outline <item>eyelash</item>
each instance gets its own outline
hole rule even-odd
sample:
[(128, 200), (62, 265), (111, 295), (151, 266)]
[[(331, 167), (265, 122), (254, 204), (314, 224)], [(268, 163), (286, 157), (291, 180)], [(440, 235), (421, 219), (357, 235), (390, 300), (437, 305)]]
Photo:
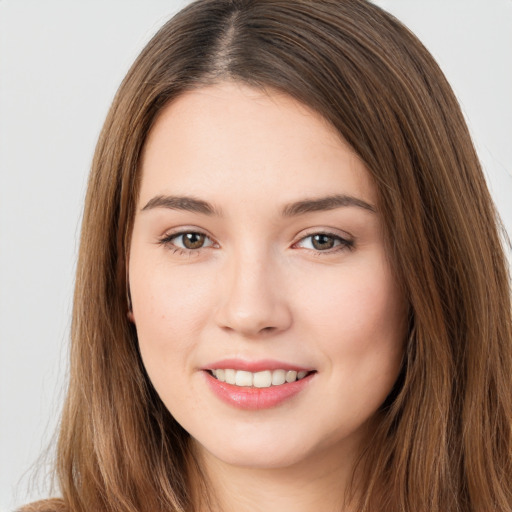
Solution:
[[(178, 232), (165, 235), (158, 241), (159, 244), (168, 248), (175, 254), (191, 256), (192, 255), (198, 254), (201, 249), (204, 249), (215, 245), (215, 242), (207, 235), (204, 232), (192, 230), (187, 230)], [(207, 239), (211, 241), (211, 244), (205, 247), (203, 246), (196, 249), (188, 249), (190, 248), (176, 246), (173, 241), (181, 237), (183, 237), (186, 235), (196, 235), (203, 236)]]
[(349, 250), (353, 250), (354, 246), (354, 240), (350, 239), (344, 238), (338, 234), (326, 231), (317, 231), (310, 233), (303, 237), (297, 242), (292, 245), (296, 247), (299, 243), (303, 242), (308, 239), (312, 239), (316, 236), (322, 236), (327, 237), (334, 240), (334, 243), (339, 242), (338, 244), (333, 247), (326, 250), (314, 249), (314, 248), (306, 250), (314, 251), (315, 255), (319, 256), (328, 255), (342, 251)]
[[(159, 239), (158, 243), (170, 249), (175, 254), (191, 256), (193, 254), (198, 254), (201, 250), (217, 245), (208, 235), (200, 231), (188, 230), (179, 232), (168, 234)], [(334, 239), (334, 243), (338, 242), (338, 244), (326, 250), (315, 249), (306, 248), (306, 250), (313, 251), (316, 256), (320, 256), (327, 255), (347, 250), (353, 250), (354, 246), (354, 240), (344, 238), (337, 234), (325, 231), (315, 231), (303, 237), (291, 246), (296, 247), (300, 243), (308, 239), (312, 239), (316, 236), (323, 236)], [(201, 246), (196, 249), (192, 249), (176, 246), (173, 241), (186, 235), (196, 235), (203, 236), (212, 243), (207, 246)]]

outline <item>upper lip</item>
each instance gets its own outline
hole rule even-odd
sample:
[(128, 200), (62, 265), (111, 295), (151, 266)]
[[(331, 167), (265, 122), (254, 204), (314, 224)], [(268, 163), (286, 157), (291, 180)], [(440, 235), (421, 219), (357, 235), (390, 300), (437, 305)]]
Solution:
[(284, 370), (305, 371), (311, 371), (315, 370), (312, 368), (276, 360), (266, 359), (268, 360), (257, 360), (251, 361), (234, 358), (229, 358), (213, 362), (203, 367), (202, 370), (224, 369), (245, 370), (253, 373), (268, 370), (276, 370), (280, 369)]

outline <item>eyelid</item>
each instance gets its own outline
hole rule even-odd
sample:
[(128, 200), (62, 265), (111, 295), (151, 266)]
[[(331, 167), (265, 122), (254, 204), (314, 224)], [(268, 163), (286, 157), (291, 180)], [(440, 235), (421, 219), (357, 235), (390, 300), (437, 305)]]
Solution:
[[(314, 252), (318, 254), (331, 254), (338, 251), (345, 250), (352, 250), (355, 242), (354, 237), (345, 232), (341, 232), (330, 228), (312, 228), (296, 236), (296, 241), (292, 243), (292, 248), (299, 248)], [(177, 251), (190, 254), (199, 252), (203, 249), (207, 249), (212, 247), (217, 248), (219, 247), (218, 241), (205, 230), (196, 226), (182, 226), (167, 231), (157, 239), (157, 243), (164, 246), (168, 245)], [(174, 239), (192, 233), (199, 234), (208, 239), (212, 243), (195, 249), (191, 249), (184, 247), (180, 247), (172, 242)], [(333, 247), (324, 250), (312, 248), (305, 248), (298, 246), (301, 242), (316, 235), (322, 235), (336, 239), (340, 242)]]
[[(218, 247), (219, 245), (217, 241), (205, 230), (196, 226), (180, 226), (180, 227), (165, 231), (164, 234), (158, 237), (157, 242), (160, 245), (172, 245), (177, 250), (189, 253), (197, 253), (202, 249), (206, 249), (212, 247)], [(211, 244), (197, 249), (190, 249), (178, 246), (172, 243), (172, 240), (179, 237), (191, 233), (196, 233), (194, 234), (204, 235), (207, 239), (211, 241)]]
[[(319, 228), (314, 228), (302, 233), (297, 236), (296, 240), (292, 245), (292, 247), (296, 247), (314, 252), (318, 254), (331, 254), (338, 251), (345, 250), (353, 250), (355, 242), (355, 238), (347, 233), (331, 229)], [(303, 248), (298, 245), (305, 240), (316, 235), (322, 235), (334, 238), (340, 241), (340, 243), (329, 249), (323, 250), (312, 248)]]

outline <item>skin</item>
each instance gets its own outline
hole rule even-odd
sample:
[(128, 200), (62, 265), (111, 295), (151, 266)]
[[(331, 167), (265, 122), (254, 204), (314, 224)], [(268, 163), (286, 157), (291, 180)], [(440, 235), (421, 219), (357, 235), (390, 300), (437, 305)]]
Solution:
[[(168, 409), (192, 437), (194, 448), (222, 510), (292, 510), (297, 511), (338, 510), (356, 455), (369, 432), (373, 417), (393, 386), (399, 372), (405, 334), (405, 304), (387, 257), (374, 184), (362, 161), (323, 118), (295, 100), (275, 91), (257, 90), (226, 81), (183, 94), (161, 112), (147, 140), (142, 160), (142, 181), (130, 248), (129, 279), (133, 307), (131, 318), (136, 325), (142, 357), (151, 381)], [(248, 411), (226, 404), (210, 391), (203, 368), (226, 357), (247, 360), (275, 359), (315, 370), (315, 374), (299, 394), (271, 409)], [(329, 197), (337, 194), (359, 199), (371, 207), (349, 205), (283, 216), (285, 206), (298, 201)], [(155, 196), (185, 196), (209, 202), (215, 210), (212, 214), (154, 205)], [(206, 234), (202, 248), (184, 250), (183, 232)], [(329, 233), (319, 250), (310, 237), (316, 233)]]

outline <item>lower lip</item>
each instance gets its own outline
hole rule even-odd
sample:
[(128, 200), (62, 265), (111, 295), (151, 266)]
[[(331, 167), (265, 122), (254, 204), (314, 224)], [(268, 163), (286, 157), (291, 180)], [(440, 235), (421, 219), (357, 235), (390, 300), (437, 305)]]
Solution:
[(304, 388), (308, 386), (315, 373), (311, 373), (302, 379), (289, 383), (265, 388), (245, 387), (232, 385), (218, 380), (209, 373), (205, 371), (204, 373), (208, 384), (216, 396), (226, 403), (239, 409), (256, 410), (269, 409), (280, 405), (300, 393)]

